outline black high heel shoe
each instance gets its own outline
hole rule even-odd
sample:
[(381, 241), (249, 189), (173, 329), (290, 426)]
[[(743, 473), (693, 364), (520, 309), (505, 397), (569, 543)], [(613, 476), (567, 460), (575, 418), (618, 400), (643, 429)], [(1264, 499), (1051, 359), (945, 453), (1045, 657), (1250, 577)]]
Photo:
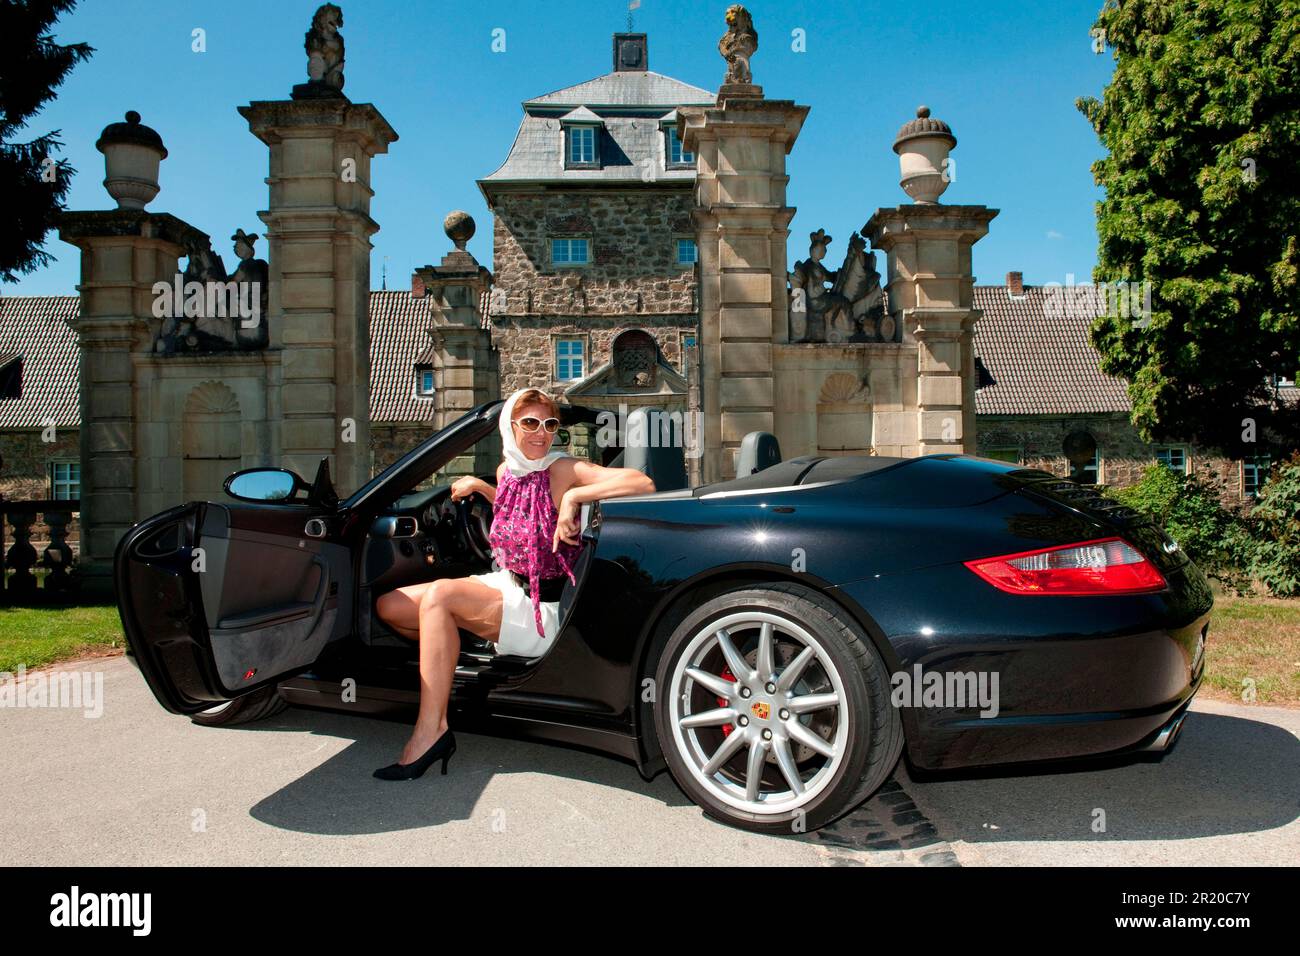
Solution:
[(435, 762), (440, 758), (442, 759), (441, 775), (446, 775), (448, 759), (456, 750), (455, 738), (449, 727), (423, 755), (409, 764), (395, 763), (374, 771), (373, 776), (379, 779), (390, 780), (403, 780), (418, 779)]

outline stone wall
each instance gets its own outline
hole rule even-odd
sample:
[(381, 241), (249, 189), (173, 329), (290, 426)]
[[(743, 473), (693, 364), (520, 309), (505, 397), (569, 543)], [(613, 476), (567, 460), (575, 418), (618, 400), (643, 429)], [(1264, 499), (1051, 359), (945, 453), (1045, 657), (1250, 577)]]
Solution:
[[(688, 190), (590, 194), (572, 191), (552, 194), (515, 194), (499, 197), (494, 210), (494, 310), (509, 314), (648, 314), (693, 313), (696, 309), (694, 266), (675, 263), (675, 239), (696, 237), (690, 216), (691, 196)], [(590, 264), (584, 267), (551, 266), (549, 239), (569, 237), (590, 239)]]
[(643, 329), (655, 337), (667, 361), (684, 374), (681, 345), (683, 334), (696, 335), (697, 319), (692, 314), (642, 315), (623, 316), (593, 315), (494, 317), (492, 332), (494, 346), (498, 350), (501, 394), (505, 396), (522, 387), (538, 387), (559, 399), (565, 389), (575, 381), (555, 381), (553, 338), (585, 337), (586, 364), (584, 377), (611, 360), (611, 343), (619, 333), (630, 328)]
[[(0, 497), (20, 501), (49, 499), (51, 492), (49, 465), (51, 461), (80, 461), (80, 436), (77, 428), (58, 428), (55, 442), (42, 441), (42, 431), (37, 429), (0, 431), (0, 453), (3, 457), (3, 466), (0, 472)], [(31, 543), (40, 554), (49, 542), (48, 527), (39, 518), (32, 528)], [(76, 555), (80, 552), (80, 517), (74, 513), (68, 525), (67, 542)], [(6, 520), (0, 540), (0, 557), (13, 543), (12, 528)]]
[[(984, 456), (997, 449), (1019, 448), (1021, 464), (1063, 476), (1069, 474), (1069, 464), (1061, 450), (1064, 438), (1070, 431), (1087, 430), (1096, 439), (1100, 469), (1099, 483), (1126, 488), (1139, 480), (1145, 468), (1154, 462), (1154, 445), (1142, 441), (1124, 412), (1101, 415), (1039, 416), (1005, 416), (979, 415), (977, 421), (978, 454)], [(1221, 483), (1221, 499), (1227, 507), (1238, 507), (1251, 501), (1242, 493), (1242, 468), (1240, 462), (1209, 454), (1188, 443), (1169, 442), (1185, 448), (1191, 472)]]
[[(656, 337), (667, 361), (682, 369), (681, 335), (697, 333), (696, 273), (694, 265), (676, 264), (676, 238), (694, 238), (689, 190), (675, 189), (612, 193), (509, 194), (499, 197), (494, 208), (494, 264), (492, 304), (492, 339), (500, 357), (500, 388), (503, 396), (523, 387), (540, 387), (559, 397), (572, 382), (555, 380), (553, 336), (587, 338), (584, 377), (610, 360), (610, 344), (616, 335), (627, 328), (643, 328)], [(590, 265), (579, 267), (551, 265), (550, 239), (567, 237), (590, 239)]]
[(79, 430), (75, 428), (61, 428), (56, 431), (56, 441), (49, 443), (42, 441), (42, 431), (37, 429), (0, 431), (0, 454), (3, 458), (3, 465), (0, 471), (0, 494), (7, 498), (24, 500), (49, 498), (50, 492), (49, 463), (56, 460), (80, 461)]

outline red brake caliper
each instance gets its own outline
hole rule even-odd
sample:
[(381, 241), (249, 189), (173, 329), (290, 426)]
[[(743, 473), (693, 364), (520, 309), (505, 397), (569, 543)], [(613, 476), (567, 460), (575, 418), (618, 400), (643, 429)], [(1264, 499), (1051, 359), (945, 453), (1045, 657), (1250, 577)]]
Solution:
[[(735, 682), (736, 678), (727, 665), (724, 665), (723, 669), (720, 675), (723, 679)], [(729, 723), (722, 725), (722, 733), (726, 736), (730, 734), (734, 728), (732, 724)], [(716, 699), (719, 706), (726, 706), (727, 702), (726, 698), (718, 697)]]

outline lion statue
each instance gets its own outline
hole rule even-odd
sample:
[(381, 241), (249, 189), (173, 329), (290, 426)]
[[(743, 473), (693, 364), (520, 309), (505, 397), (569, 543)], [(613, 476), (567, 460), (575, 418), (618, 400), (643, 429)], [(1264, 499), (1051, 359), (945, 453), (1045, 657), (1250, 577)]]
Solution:
[(311, 82), (320, 83), (340, 91), (344, 85), (344, 41), (339, 31), (344, 25), (342, 9), (337, 5), (330, 2), (319, 7), (313, 17), (311, 29), (306, 33), (305, 47), (308, 57), (308, 75)]
[(758, 47), (758, 37), (750, 14), (742, 4), (733, 4), (726, 10), (725, 19), (728, 25), (728, 32), (720, 39), (718, 47), (719, 51), (728, 64), (724, 85), (748, 85), (753, 82), (749, 62), (750, 58)]

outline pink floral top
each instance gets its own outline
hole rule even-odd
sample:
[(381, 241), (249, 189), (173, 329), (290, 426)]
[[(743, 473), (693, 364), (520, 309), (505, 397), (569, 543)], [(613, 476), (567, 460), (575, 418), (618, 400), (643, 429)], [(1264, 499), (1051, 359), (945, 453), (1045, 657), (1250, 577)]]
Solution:
[(489, 537), (494, 557), (499, 567), (527, 576), (538, 635), (545, 636), (540, 613), (539, 580), (566, 575), (576, 587), (572, 567), (581, 551), (582, 543), (571, 545), (561, 540), (557, 552), (551, 550), (559, 513), (551, 495), (549, 468), (541, 468), (522, 477), (515, 477), (507, 467), (503, 472), (493, 505), (493, 521)]

